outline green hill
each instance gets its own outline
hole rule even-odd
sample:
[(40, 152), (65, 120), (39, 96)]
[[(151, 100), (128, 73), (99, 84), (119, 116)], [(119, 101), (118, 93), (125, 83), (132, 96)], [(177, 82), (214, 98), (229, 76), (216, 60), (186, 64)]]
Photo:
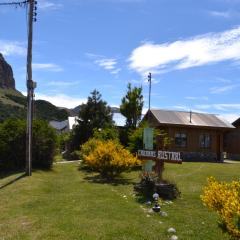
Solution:
[[(26, 97), (19, 92), (15, 90), (11, 89), (0, 89), (0, 122), (4, 121), (5, 119), (14, 117), (15, 118), (26, 118), (26, 111), (27, 101)], [(39, 119), (43, 119), (48, 121), (53, 120), (61, 121), (65, 120), (68, 116), (68, 112), (64, 109), (60, 109), (52, 104), (46, 101), (42, 100), (36, 100), (34, 103), (34, 117)]]

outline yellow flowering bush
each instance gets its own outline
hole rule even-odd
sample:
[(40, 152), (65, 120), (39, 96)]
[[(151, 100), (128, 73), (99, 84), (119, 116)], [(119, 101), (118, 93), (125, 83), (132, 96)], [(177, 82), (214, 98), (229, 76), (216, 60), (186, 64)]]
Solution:
[(86, 158), (90, 153), (94, 151), (97, 146), (98, 146), (101, 141), (102, 140), (99, 140), (95, 138), (91, 138), (81, 146), (81, 157), (84, 163), (85, 163)]
[(227, 231), (232, 237), (236, 239), (240, 239), (240, 181), (233, 181), (230, 183), (222, 182), (218, 182), (215, 178), (211, 177), (208, 180), (208, 185), (204, 187), (203, 192), (201, 196), (203, 203), (206, 206), (210, 209), (216, 211), (220, 217), (222, 224)]
[(104, 178), (111, 179), (118, 175), (122, 172), (130, 168), (139, 164), (140, 164), (140, 161), (129, 152), (128, 150), (124, 149), (122, 145), (117, 142), (112, 140), (107, 140), (109, 141), (98, 141), (97, 145), (93, 151), (88, 154), (90, 155), (85, 156), (85, 163), (90, 167), (99, 172)]

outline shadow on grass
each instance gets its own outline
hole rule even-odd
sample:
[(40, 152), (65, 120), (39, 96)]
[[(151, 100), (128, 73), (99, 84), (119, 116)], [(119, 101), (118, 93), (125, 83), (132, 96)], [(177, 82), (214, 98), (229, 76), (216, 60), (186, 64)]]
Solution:
[(85, 177), (83, 179), (91, 183), (108, 184), (115, 186), (120, 185), (134, 185), (135, 183), (133, 180), (133, 179), (128, 178), (124, 178), (120, 176), (116, 177), (115, 178), (110, 180), (102, 177), (100, 174), (94, 171), (89, 167), (85, 165), (80, 165), (79, 168), (79, 170), (83, 172), (85, 175)]
[(6, 171), (0, 172), (0, 180), (8, 177), (15, 174), (20, 174), (24, 172), (24, 169), (19, 169), (21, 170), (16, 170), (8, 171), (4, 172)]
[(136, 183), (131, 179), (127, 178), (125, 178), (117, 177), (117, 178), (110, 180), (104, 178), (99, 174), (93, 174), (93, 173), (90, 175), (86, 175), (84, 178), (84, 180), (86, 180), (91, 183), (108, 184), (115, 186), (120, 185), (132, 185)]
[(0, 185), (0, 190), (12, 184), (25, 177), (26, 175), (26, 173), (22, 173), (22, 174), (18, 176), (13, 179), (2, 185)]

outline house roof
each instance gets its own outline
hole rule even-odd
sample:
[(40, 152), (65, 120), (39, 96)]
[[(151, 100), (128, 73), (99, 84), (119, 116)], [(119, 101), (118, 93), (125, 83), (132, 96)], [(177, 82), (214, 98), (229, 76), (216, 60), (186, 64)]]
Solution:
[[(152, 114), (156, 119), (159, 124), (169, 124), (176, 125), (193, 126), (202, 127), (223, 128), (234, 128), (234, 126), (230, 123), (216, 115), (212, 114), (201, 113), (193, 112), (180, 111), (160, 110), (155, 110), (151, 109), (150, 111)], [(191, 122), (190, 120), (191, 117)]]
[(114, 121), (116, 126), (121, 127), (125, 126), (126, 122), (126, 118), (120, 113), (113, 113), (113, 121)]
[(49, 124), (54, 128), (58, 130), (62, 130), (66, 128), (68, 124), (68, 122), (69, 121), (65, 120), (60, 122), (58, 121), (50, 121)]

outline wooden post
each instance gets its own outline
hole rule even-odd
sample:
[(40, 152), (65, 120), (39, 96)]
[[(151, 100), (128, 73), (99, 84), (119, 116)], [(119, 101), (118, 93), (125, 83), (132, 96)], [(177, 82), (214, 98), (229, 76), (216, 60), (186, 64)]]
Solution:
[(28, 25), (28, 40), (27, 61), (27, 88), (28, 92), (27, 97), (27, 129), (26, 150), (26, 174), (27, 176), (31, 176), (32, 172), (32, 130), (33, 110), (33, 94), (34, 86), (32, 78), (32, 45), (33, 25), (33, 18), (34, 4), (34, 0), (29, 0), (29, 4)]

